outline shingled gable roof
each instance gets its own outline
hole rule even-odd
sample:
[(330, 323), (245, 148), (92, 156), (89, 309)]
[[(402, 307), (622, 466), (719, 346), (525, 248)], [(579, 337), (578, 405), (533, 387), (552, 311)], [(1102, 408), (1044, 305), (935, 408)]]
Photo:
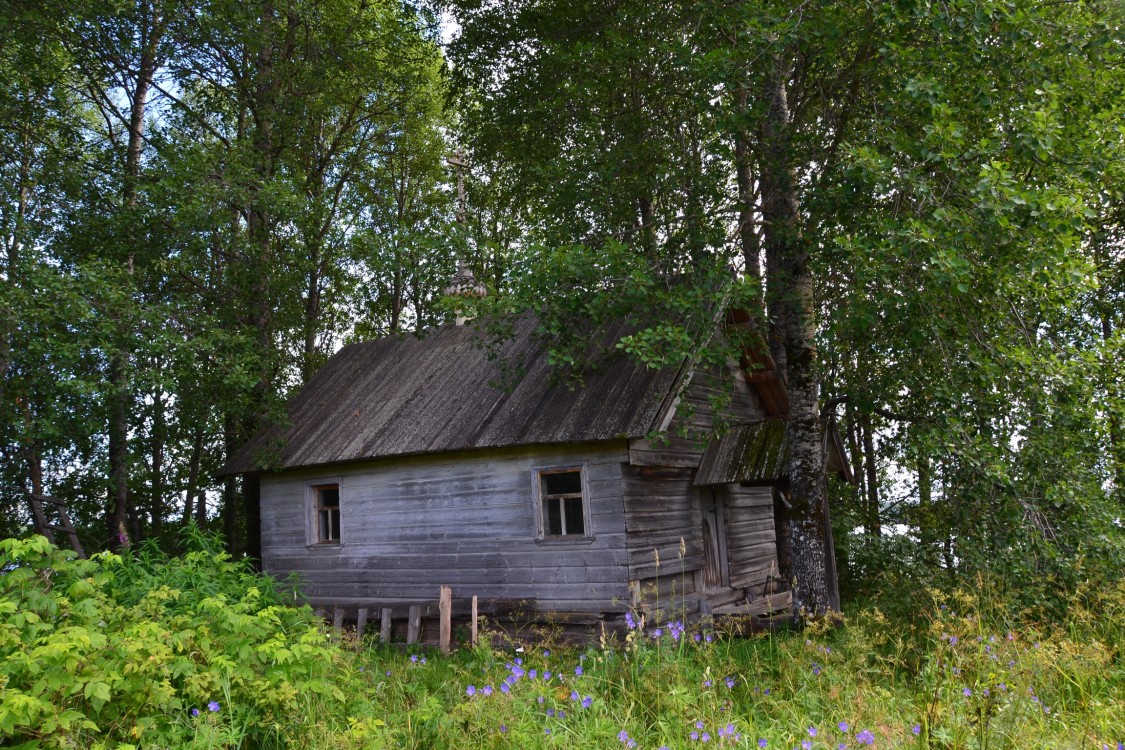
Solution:
[[(609, 353), (585, 374), (581, 388), (553, 381), (547, 355), (548, 342), (536, 333), (537, 320), (529, 314), (514, 321), (514, 334), (490, 359), (482, 331), (473, 326), (442, 325), (420, 339), (412, 336), (392, 337), (347, 346), (332, 357), (288, 404), (289, 427), (266, 427), (220, 469), (219, 475), (335, 464), (386, 457), (474, 449), (642, 437), (654, 430), (677, 394), (682, 367), (652, 369), (612, 349), (613, 344), (632, 330), (626, 321), (601, 329), (596, 338)], [(517, 377), (505, 372), (503, 363), (524, 367)], [(509, 388), (501, 387), (507, 376)]]

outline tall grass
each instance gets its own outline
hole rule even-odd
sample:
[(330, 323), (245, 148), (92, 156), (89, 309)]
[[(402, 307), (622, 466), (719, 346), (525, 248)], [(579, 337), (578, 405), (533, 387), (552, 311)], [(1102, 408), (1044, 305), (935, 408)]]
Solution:
[(211, 549), (172, 559), (149, 553), (123, 559), (108, 555), (91, 562), (72, 561), (42, 543), (0, 543), (0, 745), (30, 748), (353, 748), (669, 748), (988, 748), (1118, 748), (1125, 739), (1125, 585), (1077, 591), (1063, 621), (1042, 623), (989, 597), (987, 586), (959, 593), (922, 592), (912, 617), (891, 620), (873, 608), (786, 634), (737, 635), (738, 622), (724, 622), (707, 631), (673, 622), (637, 626), (596, 646), (575, 649), (542, 634), (532, 644), (502, 637), (445, 658), (426, 650), (376, 646), (325, 630), (306, 609), (285, 608), (269, 584)]

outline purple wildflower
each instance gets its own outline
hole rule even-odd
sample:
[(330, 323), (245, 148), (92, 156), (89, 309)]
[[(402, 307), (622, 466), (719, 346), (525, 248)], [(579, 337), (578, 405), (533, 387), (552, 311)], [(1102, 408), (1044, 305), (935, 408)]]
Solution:
[(200, 712), (198, 708), (192, 708), (191, 711), (191, 715), (193, 716), (197, 716), (201, 713)]
[(502, 693), (506, 694), (510, 693), (510, 688), (509, 683), (505, 682), (500, 684), (500, 689)]
[(417, 655), (415, 654), (410, 656), (410, 662), (417, 663), (419, 659)]
[(838, 728), (840, 732), (844, 733), (848, 733), (848, 725), (846, 721), (842, 721), (838, 723)]
[(580, 676), (583, 674), (583, 669), (581, 665), (576, 667), (574, 671), (575, 675)]
[(818, 735), (818, 731), (816, 727), (810, 726), (807, 730), (809, 736), (814, 738)]
[(921, 727), (919, 724), (915, 724), (912, 728), (912, 731), (915, 736), (917, 736), (921, 734)]
[(471, 684), (467, 686), (466, 691), (467, 695), (472, 696), (476, 694), (477, 690), (475, 686)]
[(538, 696), (537, 701), (539, 704), (543, 704), (545, 700), (545, 696), (542, 695)]
[(811, 750), (812, 744), (810, 740), (804, 740), (801, 744), (802, 750)]
[(573, 701), (577, 701), (581, 698), (580, 697), (577, 691), (572, 691), (570, 695), (570, 700)]
[(698, 741), (699, 737), (699, 732), (697, 731), (692, 731), (689, 736), (691, 740), (696, 741)]
[(489, 696), (493, 694), (493, 689), (491, 685), (487, 685), (481, 690), (485, 696)]
[(857, 742), (862, 745), (873, 745), (875, 738), (873, 734), (870, 730), (865, 729), (858, 733), (856, 737)]
[(504, 733), (506, 734), (508, 732), (508, 728), (506, 724), (500, 724), (499, 729), (500, 733)]
[(215, 701), (207, 703), (207, 707), (210, 712), (218, 712), (220, 709), (220, 704)]
[(962, 690), (964, 696), (969, 697), (973, 694), (970, 688), (967, 687)]
[(760, 738), (757, 743), (759, 748), (767, 748), (768, 744), (767, 740), (764, 738)]
[(725, 679), (725, 683), (728, 689), (733, 689), (735, 682), (735, 677), (728, 677)]
[(589, 708), (592, 704), (592, 698), (589, 696), (585, 696), (581, 702), (581, 706), (585, 709)]

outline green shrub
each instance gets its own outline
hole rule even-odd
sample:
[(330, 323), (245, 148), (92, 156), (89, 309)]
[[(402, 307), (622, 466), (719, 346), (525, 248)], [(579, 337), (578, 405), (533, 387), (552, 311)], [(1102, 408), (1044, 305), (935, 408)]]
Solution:
[(833, 749), (1002, 750), (1033, 747), (1114, 750), (1125, 737), (1125, 583), (1091, 585), (1073, 593), (1062, 620), (1039, 620), (982, 584), (970, 594), (916, 591), (911, 615), (889, 617), (873, 607), (853, 612), (841, 623), (818, 622), (799, 632), (749, 637), (650, 624), (586, 650), (549, 643), (481, 645), (446, 658), (417, 649), (374, 648), (328, 631), (306, 608), (288, 607), (271, 580), (226, 557), (213, 540), (196, 537), (184, 557), (168, 558), (151, 550), (79, 561), (39, 539), (0, 541), (0, 747), (69, 748), (366, 750), (623, 748), (685, 750), (705, 748)]
[(350, 656), (330, 641), (308, 609), (286, 606), (271, 580), (254, 574), (247, 565), (228, 559), (215, 540), (196, 534), (188, 554), (172, 559), (150, 550), (124, 555), (100, 554), (89, 560), (78, 560), (40, 538), (0, 540), (0, 740), (28, 748), (100, 747), (229, 747), (283, 744), (312, 730), (309, 720), (310, 703), (325, 704), (315, 715), (330, 717), (341, 715)]

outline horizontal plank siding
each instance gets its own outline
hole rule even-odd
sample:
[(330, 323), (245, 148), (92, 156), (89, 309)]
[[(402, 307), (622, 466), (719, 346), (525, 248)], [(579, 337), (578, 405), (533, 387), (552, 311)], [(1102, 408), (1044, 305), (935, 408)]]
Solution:
[(750, 589), (750, 596), (758, 596), (764, 593), (768, 576), (777, 574), (776, 536), (773, 515), (773, 503), (771, 489), (762, 487), (749, 487), (734, 484), (726, 486), (726, 528), (731, 586)]
[[(628, 561), (621, 470), (628, 457), (627, 442), (621, 440), (604, 443), (469, 451), (456, 454), (381, 459), (333, 469), (294, 471), (262, 477), (262, 523), (263, 567), (274, 576), (291, 579), (312, 602), (436, 600), (439, 585), (453, 586), (455, 596), (529, 601), (537, 611), (616, 612), (628, 597)], [(536, 539), (535, 469), (581, 467), (585, 469), (590, 536), (564, 540)], [(308, 485), (338, 481), (340, 488), (340, 544), (310, 544)]]
[[(660, 575), (694, 571), (703, 566), (702, 517), (692, 484), (693, 472), (689, 469), (654, 472), (644, 468), (627, 466), (622, 469), (622, 485), (630, 578), (636, 580), (652, 578)], [(681, 539), (685, 550), (681, 554)]]

